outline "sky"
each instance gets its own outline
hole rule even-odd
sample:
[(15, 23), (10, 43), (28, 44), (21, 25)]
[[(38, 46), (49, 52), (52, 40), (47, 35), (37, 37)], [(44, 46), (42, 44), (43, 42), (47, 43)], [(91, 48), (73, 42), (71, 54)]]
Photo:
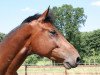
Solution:
[(1, 0), (0, 3), (0, 32), (5, 33), (9, 33), (12, 29), (21, 24), (22, 21), (29, 16), (34, 15), (36, 13), (41, 13), (45, 11), (48, 8), (49, 4), (51, 8), (55, 6), (59, 7), (63, 5), (64, 4), (72, 5), (74, 8), (79, 7), (85, 8), (84, 9), (84, 14), (87, 15), (87, 19), (84, 27), (83, 25), (80, 29), (80, 31), (85, 32), (92, 31), (98, 29), (100, 29), (100, 0)]

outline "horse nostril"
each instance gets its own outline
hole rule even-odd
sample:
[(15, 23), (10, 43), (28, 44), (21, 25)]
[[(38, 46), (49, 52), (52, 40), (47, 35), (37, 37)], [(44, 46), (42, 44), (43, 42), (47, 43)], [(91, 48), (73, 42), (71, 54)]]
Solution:
[(79, 58), (81, 57), (77, 57), (76, 62), (78, 64), (79, 64), (81, 59)]

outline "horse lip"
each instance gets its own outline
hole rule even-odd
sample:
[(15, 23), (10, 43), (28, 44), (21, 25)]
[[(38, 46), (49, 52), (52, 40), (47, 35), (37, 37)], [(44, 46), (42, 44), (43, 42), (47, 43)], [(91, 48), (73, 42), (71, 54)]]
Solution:
[(65, 62), (63, 63), (65, 68), (67, 69), (71, 69), (71, 68), (70, 64), (69, 64)]
[(74, 68), (77, 67), (76, 65), (74, 66), (69, 63), (70, 62), (65, 62), (63, 63), (65, 68), (68, 69)]

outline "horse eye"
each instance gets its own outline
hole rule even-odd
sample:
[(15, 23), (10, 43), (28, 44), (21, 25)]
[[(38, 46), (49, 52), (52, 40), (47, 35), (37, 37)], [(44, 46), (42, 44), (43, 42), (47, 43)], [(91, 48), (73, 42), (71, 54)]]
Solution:
[(57, 34), (56, 33), (56, 31), (54, 30), (49, 32), (53, 35)]

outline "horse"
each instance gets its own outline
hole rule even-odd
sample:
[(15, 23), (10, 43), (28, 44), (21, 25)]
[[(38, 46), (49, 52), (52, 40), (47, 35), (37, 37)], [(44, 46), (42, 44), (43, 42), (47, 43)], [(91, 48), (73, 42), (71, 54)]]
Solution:
[(22, 64), (25, 61), (26, 57), (32, 54), (35, 54), (46, 57), (54, 61), (61, 63), (65, 66), (65, 68), (69, 69), (77, 67), (78, 63), (80, 60), (80, 56), (78, 52), (73, 45), (68, 42), (64, 37), (57, 29), (54, 25), (53, 22), (53, 20), (49, 13), (50, 13), (50, 9), (49, 6), (47, 10), (46, 10), (41, 14), (35, 14), (34, 16), (30, 16), (23, 21), (20, 25), (7, 34), (5, 38), (4, 38), (2, 42), (0, 42), (0, 75), (18, 75), (17, 71), (18, 69)]

